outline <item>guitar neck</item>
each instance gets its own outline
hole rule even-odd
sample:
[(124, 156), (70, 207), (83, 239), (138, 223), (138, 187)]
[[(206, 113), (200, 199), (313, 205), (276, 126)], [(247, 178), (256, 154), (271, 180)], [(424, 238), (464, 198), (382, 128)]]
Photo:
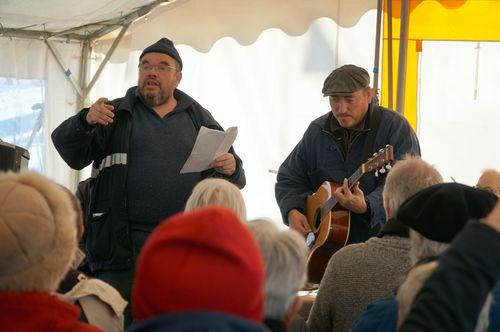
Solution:
[[(348, 185), (349, 189), (353, 188), (356, 182), (357, 182), (362, 178), (364, 174), (363, 170), (363, 166), (360, 166), (348, 179)], [(323, 216), (327, 214), (338, 202), (338, 200), (332, 195), (323, 205), (321, 208), (321, 216)]]
[(348, 185), (349, 189), (352, 189), (357, 182), (360, 181), (364, 174), (364, 173), (361, 166), (349, 177), (348, 181)]

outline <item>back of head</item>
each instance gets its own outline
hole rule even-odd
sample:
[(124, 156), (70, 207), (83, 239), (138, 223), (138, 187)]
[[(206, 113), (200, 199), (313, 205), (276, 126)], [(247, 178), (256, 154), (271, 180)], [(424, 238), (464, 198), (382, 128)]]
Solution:
[(410, 228), (410, 257), (413, 263), (426, 257), (439, 255), (462, 229), (470, 219), (483, 218), (493, 209), (497, 200), (495, 195), (487, 191), (456, 183), (443, 183), (434, 185), (420, 191), (405, 201), (399, 208), (397, 216), (398, 221)]
[(298, 290), (302, 288), (306, 281), (306, 269), (308, 250), (304, 239), (300, 234), (293, 230), (280, 231), (270, 220), (255, 220), (248, 223), (248, 227), (253, 234), (261, 250), (266, 266), (266, 280), (265, 293), (266, 297), (265, 312), (265, 317), (281, 320), (285, 315), (292, 304), (297, 295)]
[(482, 172), (482, 174), (479, 179), (477, 185), (477, 187), (491, 192), (497, 196), (498, 197), (500, 197), (500, 174), (497, 170), (491, 169), (487, 169)]
[(76, 214), (69, 196), (58, 185), (35, 173), (28, 172), (19, 174), (9, 173), (0, 175), (0, 291), (55, 291), (59, 283), (69, 268), (76, 250)]
[(140, 254), (136, 267), (135, 281), (132, 294), (132, 307), (134, 319), (141, 320), (164, 314), (194, 310), (222, 312), (262, 323), (263, 314), (264, 264), (258, 247), (247, 228), (232, 211), (219, 207), (208, 207), (171, 217), (158, 226), (148, 239)]
[(398, 211), (397, 218), (400, 222), (406, 225), (428, 239), (440, 242), (450, 243), (457, 233), (461, 231), (465, 224), (471, 219), (475, 219), (484, 218), (494, 207), (498, 198), (493, 194), (484, 190), (457, 183), (442, 183), (427, 188), (420, 191), (401, 204)]
[(185, 209), (187, 212), (195, 209), (212, 205), (217, 205), (225, 207), (233, 211), (240, 218), (241, 222), (246, 220), (246, 209), (244, 201), (240, 191), (235, 185), (230, 182), (223, 179), (213, 178), (209, 178), (201, 181), (195, 186), (192, 193), (188, 199)]
[[(428, 278), (438, 266), (438, 261), (433, 261), (428, 263), (418, 265), (410, 270), (405, 280), (398, 289), (396, 297), (398, 304), (398, 322), (397, 324), (398, 330), (410, 312), (414, 300)], [(475, 331), (480, 332), (487, 331), (489, 322), (489, 313), (492, 301), (492, 297), (490, 293), (484, 304), (476, 325)], [(460, 300), (467, 300), (465, 299), (457, 299)]]
[(389, 214), (388, 218), (395, 218), (400, 206), (404, 201), (418, 192), (426, 188), (436, 184), (442, 183), (443, 179), (441, 175), (434, 167), (423, 160), (418, 156), (407, 155), (403, 159), (398, 161), (387, 175), (383, 191), (384, 205)]

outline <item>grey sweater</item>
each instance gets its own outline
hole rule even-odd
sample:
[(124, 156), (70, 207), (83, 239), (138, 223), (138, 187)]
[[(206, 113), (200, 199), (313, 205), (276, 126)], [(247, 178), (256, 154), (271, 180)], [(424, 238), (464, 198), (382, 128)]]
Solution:
[(410, 266), (409, 253), (409, 239), (405, 237), (387, 235), (380, 238), (371, 238), (366, 242), (347, 246), (335, 253), (330, 260), (321, 283), (317, 297), (313, 305), (307, 324), (311, 332), (318, 331), (348, 331), (356, 317), (362, 312), (369, 303), (392, 295), (394, 290), (401, 282)]

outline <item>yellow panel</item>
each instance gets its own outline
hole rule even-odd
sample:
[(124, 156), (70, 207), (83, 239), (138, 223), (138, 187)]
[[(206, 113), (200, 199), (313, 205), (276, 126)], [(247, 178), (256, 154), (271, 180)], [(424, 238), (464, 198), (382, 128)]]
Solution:
[[(478, 41), (500, 41), (500, 0), (409, 0), (410, 12), (408, 34), (408, 46), (405, 100), (405, 116), (415, 129), (417, 124), (417, 113), (418, 55), (417, 50), (421, 51), (421, 40)], [(397, 75), (399, 48), (400, 14), (401, 0), (392, 0), (393, 20), (393, 107), (395, 107), (397, 88)], [(382, 67), (381, 105), (388, 106), (388, 96), (387, 29), (388, 16), (385, 8), (384, 15)]]
[[(418, 72), (418, 56), (417, 47), (421, 45), (419, 41), (410, 40), (408, 44), (405, 96), (404, 105), (404, 115), (416, 131), (417, 125), (417, 94)], [(388, 47), (386, 42), (383, 46), (382, 65), (383, 71), (382, 76), (381, 105), (387, 107), (389, 103), (388, 88), (388, 61), (387, 57)], [(399, 40), (393, 40), (393, 102), (392, 104), (394, 110), (396, 106), (397, 84), (397, 67), (399, 51)]]
[[(432, 40), (479, 41), (500, 41), (500, 0), (450, 0), (446, 1), (442, 0), (410, 0), (409, 39)], [(400, 25), (400, 12), (401, 0), (393, 0), (393, 36), (398, 37)], [(387, 38), (387, 31), (385, 26), (384, 31), (384, 38)], [(387, 17), (385, 14), (383, 22), (387, 22)]]

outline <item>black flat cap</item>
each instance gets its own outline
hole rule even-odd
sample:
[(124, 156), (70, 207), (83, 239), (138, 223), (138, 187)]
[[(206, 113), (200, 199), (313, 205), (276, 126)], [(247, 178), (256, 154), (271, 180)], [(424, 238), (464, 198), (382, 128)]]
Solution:
[(486, 217), (493, 208), (497, 200), (495, 195), (487, 191), (456, 183), (445, 183), (432, 186), (421, 191), (409, 198), (401, 205), (398, 211), (397, 218), (400, 222), (406, 225), (428, 239), (441, 242), (450, 243), (455, 236), (459, 233), (469, 220)]
[(324, 96), (341, 95), (349, 94), (368, 87), (370, 83), (370, 78), (368, 72), (363, 68), (350, 64), (334, 69), (325, 80), (322, 92)]
[(167, 38), (161, 38), (160, 40), (144, 49), (140, 56), (139, 61), (146, 53), (161, 53), (166, 54), (170, 56), (176, 60), (179, 63), (181, 71), (183, 66), (182, 60), (172, 41)]

